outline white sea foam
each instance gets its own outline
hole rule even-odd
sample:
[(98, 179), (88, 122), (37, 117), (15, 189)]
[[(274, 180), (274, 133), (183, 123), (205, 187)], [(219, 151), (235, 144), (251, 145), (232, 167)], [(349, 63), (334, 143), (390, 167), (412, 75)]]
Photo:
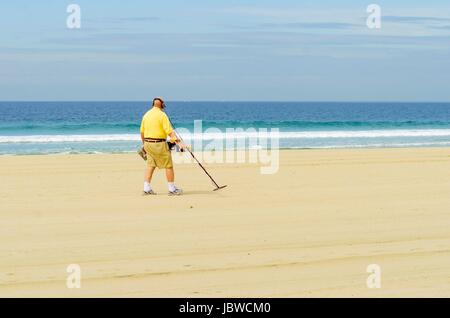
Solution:
[(53, 143), (76, 142), (95, 142), (118, 141), (136, 141), (140, 140), (139, 135), (133, 134), (119, 134), (103, 135), (97, 134), (99, 135), (39, 135), (17, 136), (0, 136), (0, 143)]
[[(397, 130), (371, 130), (351, 131), (347, 130), (337, 131), (316, 131), (282, 132), (267, 131), (253, 132), (212, 133), (194, 134), (185, 134), (183, 137), (188, 140), (234, 139), (253, 138), (266, 138), (277, 137), (281, 139), (316, 139), (339, 138), (362, 138), (417, 137), (450, 137), (450, 129), (429, 129), (403, 130), (399, 129)], [(106, 135), (100, 134), (90, 135), (38, 135), (16, 136), (0, 136), (0, 144), (10, 143), (54, 143), (77, 142), (108, 142), (121, 141), (136, 142), (140, 141), (140, 136), (136, 134), (110, 134)]]
[[(429, 142), (419, 142), (407, 143), (409, 142), (401, 143), (392, 143), (388, 142), (384, 143), (377, 143), (355, 144), (334, 145), (316, 146), (311, 146), (307, 148), (331, 149), (340, 148), (344, 149), (349, 148), (381, 148), (388, 147), (392, 148), (403, 147), (435, 147), (433, 146), (439, 147), (450, 146), (450, 141), (438, 142), (431, 141)], [(291, 149), (302, 149), (305, 147), (291, 147)]]

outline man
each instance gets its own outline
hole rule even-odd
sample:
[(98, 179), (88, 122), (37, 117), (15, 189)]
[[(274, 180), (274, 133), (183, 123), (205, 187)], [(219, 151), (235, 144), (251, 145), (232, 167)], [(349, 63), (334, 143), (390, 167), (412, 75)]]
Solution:
[(176, 187), (174, 183), (174, 172), (172, 158), (170, 150), (166, 141), (169, 135), (170, 141), (176, 143), (182, 150), (186, 147), (176, 136), (167, 114), (164, 112), (165, 104), (162, 98), (158, 97), (153, 100), (152, 108), (143, 116), (140, 129), (143, 146), (147, 156), (147, 167), (145, 172), (144, 189), (144, 195), (152, 195), (157, 194), (152, 190), (151, 183), (153, 173), (156, 167), (165, 169), (168, 185), (169, 195), (182, 195), (182, 189)]

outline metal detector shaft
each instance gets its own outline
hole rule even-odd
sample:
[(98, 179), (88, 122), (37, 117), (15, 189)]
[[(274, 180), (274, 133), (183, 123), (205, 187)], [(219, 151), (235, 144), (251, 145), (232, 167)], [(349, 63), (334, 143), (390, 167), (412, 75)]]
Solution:
[[(215, 180), (213, 178), (207, 171), (195, 156), (190, 149), (186, 147), (185, 149), (189, 152), (192, 157), (198, 164), (210, 179), (214, 184), (216, 186), (216, 190), (215, 188), (214, 191), (222, 189), (228, 186), (224, 185), (226, 186), (219, 186)], [(181, 140), (184, 144), (184, 142), (181, 136), (179, 135), (170, 119), (169, 117), (169, 119), (170, 123), (175, 133), (179, 140)]]
[(208, 176), (215, 185), (217, 188), (221, 188), (220, 187), (212, 177), (207, 171), (190, 150), (186, 148), (192, 157), (198, 164)]

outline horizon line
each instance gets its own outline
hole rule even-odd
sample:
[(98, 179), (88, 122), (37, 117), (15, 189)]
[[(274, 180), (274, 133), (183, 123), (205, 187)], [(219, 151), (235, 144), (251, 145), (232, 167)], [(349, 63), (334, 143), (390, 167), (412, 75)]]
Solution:
[[(194, 102), (203, 103), (207, 102), (224, 103), (256, 103), (260, 102), (281, 103), (446, 103), (444, 104), (450, 103), (450, 101), (434, 101), (426, 100), (422, 101), (394, 100), (396, 101), (390, 100), (371, 101), (369, 100), (166, 100), (167, 102), (184, 103), (196, 103)], [(130, 103), (145, 103), (153, 101), (151, 100), (0, 100), (0, 103), (30, 103), (34, 102), (43, 103), (81, 103), (85, 102), (98, 103), (102, 103), (106, 102), (111, 103), (121, 103), (125, 102)]]

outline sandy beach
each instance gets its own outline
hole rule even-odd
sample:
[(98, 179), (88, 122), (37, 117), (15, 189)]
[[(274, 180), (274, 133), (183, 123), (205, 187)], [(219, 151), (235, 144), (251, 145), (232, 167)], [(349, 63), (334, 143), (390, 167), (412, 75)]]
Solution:
[[(153, 184), (158, 196), (141, 197), (144, 162), (134, 154), (18, 156), (0, 156), (0, 297), (7, 297), (110, 297), (358, 297), (407, 297), (450, 296), (450, 150), (446, 148), (416, 149), (288, 150), (280, 151), (280, 171), (273, 175), (261, 175), (258, 164), (209, 164), (208, 169), (220, 182), (230, 187), (213, 193), (210, 181), (195, 164), (176, 165), (177, 183), (185, 189), (184, 197), (168, 197), (163, 171), (156, 172)], [(78, 264), (81, 269), (81, 289), (69, 289), (66, 285), (68, 264)], [(366, 283), (370, 263), (381, 267), (381, 288), (369, 289)]]

